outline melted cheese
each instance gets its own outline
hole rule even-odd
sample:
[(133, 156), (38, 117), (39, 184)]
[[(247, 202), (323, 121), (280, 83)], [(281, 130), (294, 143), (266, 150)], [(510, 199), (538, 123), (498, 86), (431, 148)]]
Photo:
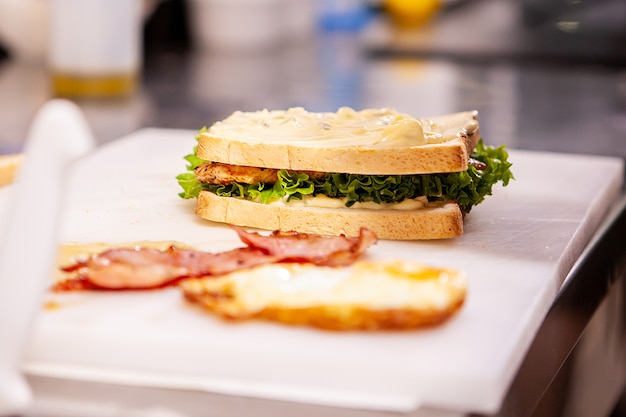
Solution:
[[(368, 109), (357, 111), (347, 107), (342, 107), (336, 112), (309, 112), (299, 106), (285, 110), (247, 112), (237, 111), (227, 118), (212, 125), (207, 133), (220, 137), (245, 137), (249, 143), (275, 143), (314, 147), (368, 146), (381, 147), (413, 146), (444, 142), (455, 138), (459, 132), (458, 126), (453, 127), (428, 119), (417, 119), (391, 109)], [(476, 122), (469, 118), (464, 129), (469, 131), (476, 128)]]

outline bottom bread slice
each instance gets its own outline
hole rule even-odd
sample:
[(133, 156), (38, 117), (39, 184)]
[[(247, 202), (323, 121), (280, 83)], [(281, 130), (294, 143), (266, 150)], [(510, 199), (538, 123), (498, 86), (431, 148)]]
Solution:
[(335, 235), (358, 236), (360, 228), (365, 227), (374, 232), (379, 239), (402, 240), (419, 240), (453, 238), (463, 234), (463, 216), (458, 205), (452, 201), (414, 210), (331, 208), (325, 208), (264, 204), (233, 197), (221, 197), (209, 191), (201, 191), (197, 200), (195, 212), (200, 217), (208, 220), (242, 226), (270, 230), (293, 231), (326, 235)]

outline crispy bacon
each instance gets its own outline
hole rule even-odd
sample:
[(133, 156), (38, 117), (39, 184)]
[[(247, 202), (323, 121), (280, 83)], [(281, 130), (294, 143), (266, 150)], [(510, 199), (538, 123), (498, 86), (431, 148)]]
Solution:
[(65, 291), (81, 289), (107, 289), (111, 290), (159, 288), (174, 284), (183, 278), (207, 276), (215, 276), (268, 263), (283, 262), (307, 262), (327, 266), (339, 266), (351, 264), (370, 246), (377, 241), (375, 234), (366, 229), (362, 229), (359, 237), (351, 238), (343, 236), (328, 237), (292, 232), (284, 233), (274, 232), (268, 237), (233, 226), (239, 237), (248, 246), (218, 253), (214, 253), (171, 247), (165, 250), (146, 248), (118, 248), (108, 250), (62, 268), (63, 272), (76, 273), (75, 277), (58, 283), (52, 289), (56, 291)]
[(348, 265), (354, 262), (366, 249), (377, 241), (376, 234), (365, 228), (361, 228), (359, 237), (331, 236), (324, 236), (293, 232), (282, 232), (276, 231), (268, 236), (247, 232), (243, 229), (233, 226), (242, 241), (251, 247), (259, 249), (269, 254), (281, 257), (291, 261), (311, 262), (318, 265), (331, 266), (337, 266)]

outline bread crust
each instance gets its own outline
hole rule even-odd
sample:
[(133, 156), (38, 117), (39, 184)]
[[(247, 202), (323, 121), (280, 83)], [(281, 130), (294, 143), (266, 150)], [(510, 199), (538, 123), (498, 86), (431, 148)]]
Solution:
[(270, 230), (295, 231), (327, 235), (335, 235), (358, 236), (361, 227), (366, 227), (377, 235), (379, 239), (404, 240), (420, 240), (453, 238), (463, 235), (463, 216), (459, 207), (455, 202), (442, 203), (415, 210), (332, 208), (307, 207), (263, 204), (232, 197), (222, 197), (208, 191), (201, 191), (197, 200), (195, 212), (199, 217), (212, 221)]
[(244, 137), (221, 137), (212, 134), (210, 129), (200, 134), (196, 155), (203, 160), (238, 165), (283, 169), (348, 173), (372, 175), (403, 175), (466, 171), (468, 159), (480, 137), (476, 111), (453, 114), (430, 119), (435, 122), (448, 132), (456, 132), (452, 139), (439, 143), (434, 143), (412, 146), (385, 147), (371, 146), (332, 146), (324, 147), (309, 145), (291, 145), (288, 141), (277, 143), (251, 142)]

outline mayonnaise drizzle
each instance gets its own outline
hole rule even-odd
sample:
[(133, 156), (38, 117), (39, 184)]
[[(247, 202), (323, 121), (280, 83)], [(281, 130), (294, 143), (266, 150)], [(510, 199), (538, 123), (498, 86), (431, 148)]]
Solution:
[(347, 198), (332, 198), (321, 194), (314, 197), (307, 195), (300, 200), (294, 199), (288, 202), (284, 199), (279, 200), (269, 203), (273, 205), (300, 207), (333, 208), (365, 209), (378, 210), (415, 210), (423, 208), (428, 205), (428, 199), (424, 196), (413, 199), (406, 199), (401, 202), (395, 203), (383, 203), (381, 204), (373, 202), (355, 202), (351, 207), (346, 207)]
[(451, 129), (427, 119), (417, 119), (389, 108), (357, 110), (347, 107), (342, 107), (336, 112), (309, 112), (299, 106), (286, 110), (265, 110), (253, 112), (236, 111), (232, 115), (210, 127), (209, 133), (218, 137), (233, 137), (253, 143), (277, 143), (301, 146), (367, 146), (384, 147), (411, 146), (442, 142), (456, 138), (459, 129)]

